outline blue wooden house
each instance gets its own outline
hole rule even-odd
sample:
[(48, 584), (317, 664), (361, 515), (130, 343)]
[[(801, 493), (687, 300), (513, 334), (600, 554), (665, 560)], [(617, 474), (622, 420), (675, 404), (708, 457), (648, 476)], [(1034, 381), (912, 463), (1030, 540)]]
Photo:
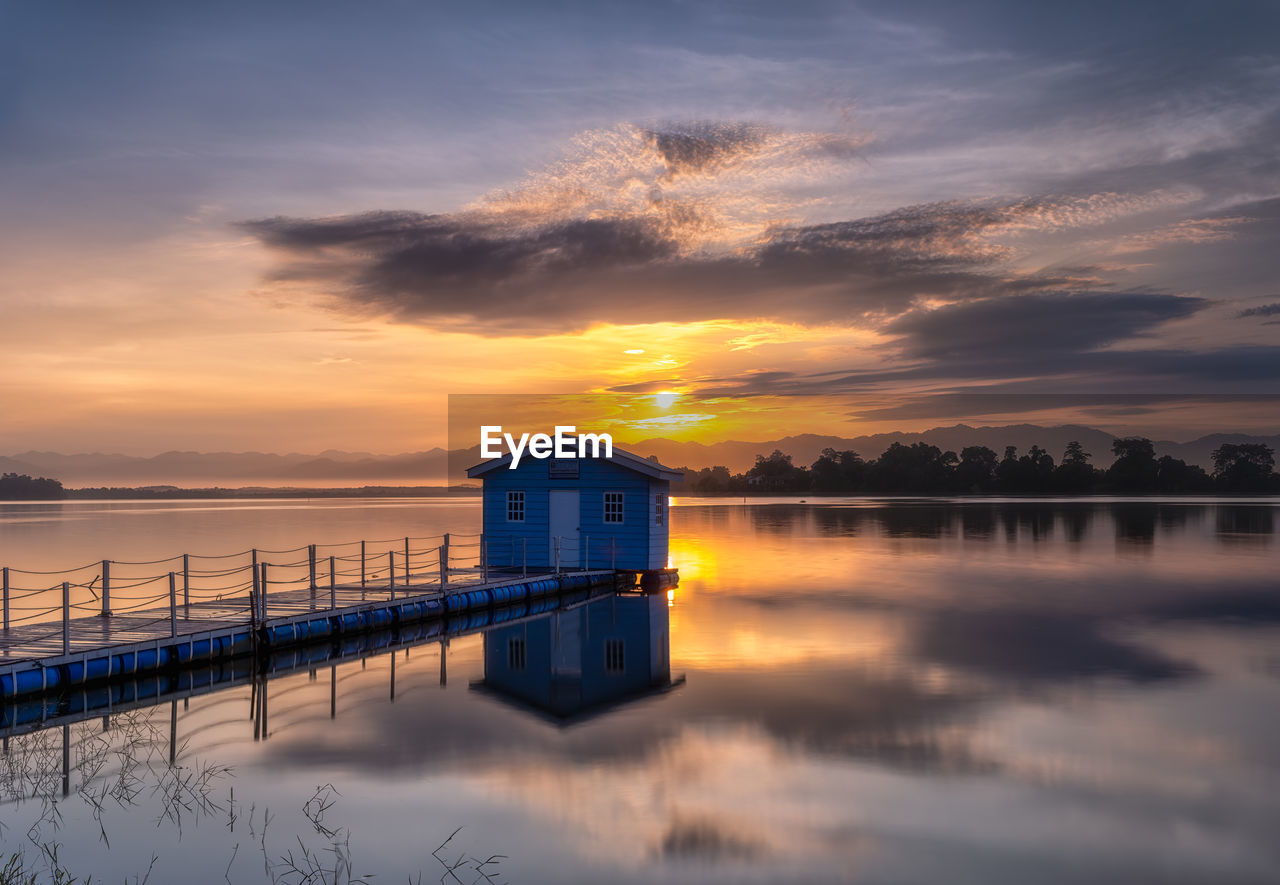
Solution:
[(671, 480), (683, 477), (679, 471), (613, 447), (612, 457), (557, 459), (524, 457), (510, 470), (511, 454), (471, 467), (466, 475), (483, 481), (483, 525), (489, 565), (500, 568), (611, 568), (641, 572), (667, 569), (669, 528), (668, 501)]
[(671, 679), (668, 605), (665, 593), (628, 593), (612, 595), (526, 622), (494, 628), (484, 633), (484, 679), (472, 688), (544, 716), (561, 725), (570, 724), (636, 700), (668, 691), (683, 683), (683, 677)]

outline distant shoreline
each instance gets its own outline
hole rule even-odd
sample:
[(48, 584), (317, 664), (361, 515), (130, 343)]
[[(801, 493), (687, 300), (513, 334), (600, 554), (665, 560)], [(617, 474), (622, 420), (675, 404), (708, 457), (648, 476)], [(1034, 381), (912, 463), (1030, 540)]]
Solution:
[[(68, 489), (63, 498), (0, 499), (0, 504), (17, 503), (53, 503), (81, 500), (127, 501), (134, 500), (337, 499), (373, 498), (479, 498), (481, 489), (477, 488), (451, 488), (435, 486), (372, 486), (345, 488), (243, 487), (239, 488), (115, 487)], [(1094, 493), (1060, 494), (971, 493), (963, 494), (900, 494), (800, 493), (754, 491), (746, 493), (712, 493), (684, 492), (673, 494), (675, 498), (713, 499), (722, 501), (774, 499), (787, 499), (791, 502), (812, 503), (851, 498), (879, 501), (955, 500), (1004, 502), (1106, 501), (1241, 499), (1280, 501), (1280, 495), (1263, 493), (1195, 492), (1134, 494)]]
[(435, 486), (374, 486), (317, 488), (279, 487), (248, 487), (226, 488), (221, 487), (185, 488), (170, 486), (148, 486), (144, 487), (99, 487), (66, 489), (64, 500), (102, 500), (107, 499), (168, 500), (191, 499), (270, 498), (356, 498), (477, 497), (480, 492), (479, 488)]

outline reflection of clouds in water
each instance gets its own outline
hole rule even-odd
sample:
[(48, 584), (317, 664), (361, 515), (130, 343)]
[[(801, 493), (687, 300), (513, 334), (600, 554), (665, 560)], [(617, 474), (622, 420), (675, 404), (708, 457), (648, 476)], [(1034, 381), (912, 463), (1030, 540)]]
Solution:
[(1193, 665), (1169, 659), (1133, 643), (1105, 636), (1105, 621), (1086, 617), (1013, 611), (945, 611), (922, 618), (915, 639), (915, 654), (918, 658), (1016, 683), (1049, 683), (1103, 677), (1117, 678), (1141, 683), (1174, 680), (1195, 674)]
[[(766, 863), (772, 868), (809, 869), (814, 858), (822, 857), (820, 867), (842, 860), (831, 856), (833, 845), (826, 835), (829, 827), (845, 815), (826, 807), (797, 783), (805, 760), (752, 727), (728, 725), (687, 726), (638, 756), (604, 765), (577, 764), (569, 760), (548, 765), (544, 759), (518, 759), (509, 764), (496, 763), (468, 780), (471, 786), (505, 804), (518, 802), (572, 836), (576, 850), (587, 857), (637, 870), (658, 857), (674, 862), (702, 862), (738, 869), (745, 863)], [(844, 850), (848, 862), (862, 850), (855, 839)]]
[[(756, 728), (689, 725), (640, 758), (605, 765), (525, 759), (496, 765), (469, 779), (470, 787), (504, 805), (518, 804), (571, 837), (574, 850), (592, 861), (639, 871), (657, 855), (671, 865), (693, 863), (725, 879), (846, 878), (855, 870), (869, 876), (892, 874), (893, 881), (949, 881), (959, 862), (973, 881), (1022, 882), (1035, 869), (1037, 881), (1074, 881), (1059, 864), (1101, 882), (1142, 868), (1156, 855), (1186, 871), (1188, 881), (1256, 881), (1275, 859), (1268, 854), (1263, 825), (1278, 810), (1272, 793), (1215, 738), (1169, 736), (1165, 722), (1123, 697), (1104, 704), (1097, 717), (1080, 715), (1079, 701), (1061, 706), (1013, 705), (967, 736), (1000, 761), (994, 769), (931, 778), (801, 750)], [(1174, 826), (1186, 837), (1170, 841), (1169, 827)], [(1213, 782), (1231, 785), (1228, 794), (1212, 788)]]

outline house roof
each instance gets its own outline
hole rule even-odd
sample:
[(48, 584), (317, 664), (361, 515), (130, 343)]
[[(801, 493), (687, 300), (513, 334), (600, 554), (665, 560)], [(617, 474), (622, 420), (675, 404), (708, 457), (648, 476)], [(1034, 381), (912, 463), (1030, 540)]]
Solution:
[[(620, 449), (615, 446), (612, 450), (612, 457), (607, 459), (620, 466), (649, 477), (662, 480), (677, 480), (683, 478), (683, 472), (666, 466), (660, 463)], [(511, 460), (511, 454), (508, 453), (502, 457), (483, 462), (467, 469), (468, 478), (479, 477), (497, 468), (506, 466)]]

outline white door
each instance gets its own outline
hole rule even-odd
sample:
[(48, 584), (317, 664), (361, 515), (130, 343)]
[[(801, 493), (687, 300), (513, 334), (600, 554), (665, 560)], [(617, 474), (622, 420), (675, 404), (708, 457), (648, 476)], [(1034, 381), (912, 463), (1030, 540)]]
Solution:
[(579, 490), (550, 490), (549, 509), (550, 564), (555, 564), (556, 539), (560, 538), (560, 562), (562, 567), (576, 568), (580, 560), (580, 551), (579, 536), (580, 529)]

